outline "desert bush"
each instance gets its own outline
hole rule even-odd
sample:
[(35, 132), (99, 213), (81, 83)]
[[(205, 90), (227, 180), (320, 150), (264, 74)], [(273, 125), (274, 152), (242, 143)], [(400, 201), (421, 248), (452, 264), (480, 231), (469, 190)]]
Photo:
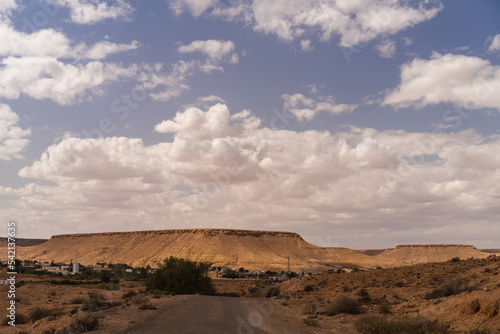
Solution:
[(98, 318), (93, 315), (86, 314), (86, 315), (81, 316), (76, 318), (70, 323), (69, 328), (70, 332), (82, 333), (85, 332), (92, 331), (98, 328), (99, 322)]
[(430, 334), (444, 334), (449, 333), (447, 325), (440, 324), (436, 321), (432, 321), (424, 318), (407, 318), (399, 320), (389, 320), (381, 316), (375, 315), (368, 315), (360, 317), (354, 324), (354, 328), (363, 334), (397, 334), (401, 333), (412, 334), (419, 334), (423, 333)]
[(70, 300), (71, 305), (72, 304), (83, 304), (85, 302), (85, 298), (81, 297), (75, 297)]
[(81, 309), (81, 310), (86, 311), (96, 311), (104, 309), (106, 309), (118, 306), (122, 304), (121, 302), (111, 302), (107, 301), (102, 293), (90, 292), (88, 294), (89, 298), (82, 304)]
[(132, 303), (137, 305), (145, 303), (149, 301), (147, 298), (142, 295), (135, 295), (131, 300)]
[[(17, 312), (15, 316), (15, 324), (17, 325), (29, 323), (30, 320), (31, 319), (23, 314)], [(0, 326), (5, 326), (9, 325), (10, 319), (4, 316), (2, 321), (0, 322)]]
[(304, 305), (303, 310), (303, 314), (312, 314), (316, 312), (316, 308), (317, 308), (316, 304), (315, 304), (311, 302)]
[(309, 316), (305, 319), (303, 319), (303, 322), (309, 326), (318, 327), (319, 325), (319, 319), (317, 317), (313, 316)]
[(391, 307), (390, 303), (386, 300), (382, 300), (379, 305), (378, 310), (379, 313), (382, 314), (390, 314), (391, 312)]
[(460, 261), (460, 258), (458, 257), (454, 257), (450, 259), (449, 262), (455, 263)]
[(424, 298), (427, 299), (433, 299), (446, 297), (459, 294), (465, 291), (470, 290), (470, 287), (461, 279), (456, 278), (456, 279), (450, 282), (446, 282), (441, 286), (426, 294)]
[(278, 287), (273, 287), (269, 289), (266, 296), (267, 296), (267, 298), (275, 297), (276, 296), (280, 295), (280, 288)]
[(139, 306), (139, 310), (157, 310), (157, 306), (151, 303), (147, 302), (148, 303), (144, 303)]
[(266, 297), (266, 295), (262, 290), (256, 289), (257, 290), (253, 290), (250, 294), (250, 297), (255, 298), (262, 298)]
[(286, 307), (287, 306), (289, 306), (289, 305), (288, 301), (285, 301), (280, 304)]
[(159, 290), (154, 290), (153, 293), (153, 298), (158, 299), (159, 297), (160, 299), (163, 294), (163, 292)]
[(359, 292), (355, 293), (361, 298), (359, 298), (360, 302), (367, 304), (371, 302), (371, 298), (368, 292), (365, 288), (362, 288)]
[(146, 287), (150, 290), (160, 290), (168, 293), (183, 294), (193, 294), (197, 293), (204, 294), (215, 294), (215, 288), (211, 279), (206, 274), (206, 268), (209, 267), (205, 264), (177, 258), (173, 257), (169, 257), (159, 264), (159, 269), (146, 280)]
[(119, 284), (109, 283), (102, 283), (100, 284), (99, 284), (98, 288), (104, 290), (118, 290), (120, 289), (120, 285)]
[(305, 292), (309, 292), (314, 290), (314, 286), (309, 284), (305, 286), (304, 289)]
[(362, 309), (361, 305), (359, 301), (345, 296), (340, 296), (331, 303), (327, 308), (326, 314), (330, 316), (336, 315), (341, 313), (354, 314), (358, 314), (362, 313)]
[(133, 290), (129, 290), (129, 291), (123, 293), (121, 298), (124, 299), (128, 299), (137, 295), (137, 292)]
[(35, 307), (30, 313), (30, 318), (32, 322), (35, 322), (39, 320), (50, 316), (53, 315), (53, 312), (47, 308), (45, 307)]

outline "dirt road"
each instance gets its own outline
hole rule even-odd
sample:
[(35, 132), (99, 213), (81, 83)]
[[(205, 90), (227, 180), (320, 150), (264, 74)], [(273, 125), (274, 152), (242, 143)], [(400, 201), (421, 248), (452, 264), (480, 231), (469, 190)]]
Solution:
[(297, 326), (297, 319), (292, 319), (275, 312), (275, 305), (269, 301), (252, 298), (243, 298), (208, 296), (184, 295), (173, 298), (166, 304), (162, 304), (159, 309), (147, 314), (142, 321), (135, 324), (124, 333), (129, 334), (143, 333), (154, 334), (158, 333), (193, 334), (201, 333), (206, 334), (252, 334), (275, 333), (303, 334), (309, 332), (302, 326)]

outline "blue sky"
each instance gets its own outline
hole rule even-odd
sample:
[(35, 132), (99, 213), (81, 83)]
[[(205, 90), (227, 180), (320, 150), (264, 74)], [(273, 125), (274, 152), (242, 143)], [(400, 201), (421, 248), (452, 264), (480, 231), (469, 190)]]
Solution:
[(0, 217), (1, 221), (17, 220), (21, 237), (49, 237), (53, 234), (179, 228), (236, 228), (295, 231), (317, 245), (362, 248), (390, 247), (405, 243), (467, 243), (482, 247), (499, 247), (500, 141), (499, 131), (500, 89), (500, 6), (499, 1), (407, 1), (211, 0), (140, 1), (136, 0), (45, 0), (33, 1), (5, 0), (0, 6)]

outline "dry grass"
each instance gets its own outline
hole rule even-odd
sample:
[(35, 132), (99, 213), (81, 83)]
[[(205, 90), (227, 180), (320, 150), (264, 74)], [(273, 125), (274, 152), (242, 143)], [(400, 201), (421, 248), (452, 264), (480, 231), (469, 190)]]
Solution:
[(315, 316), (310, 315), (305, 319), (303, 319), (303, 321), (306, 325), (314, 327), (318, 327), (319, 325), (319, 319)]
[(51, 310), (45, 307), (35, 307), (30, 313), (30, 318), (32, 322), (35, 322), (41, 319), (54, 315), (54, 312)]
[(98, 318), (93, 315), (87, 314), (84, 315), (79, 317), (76, 317), (70, 324), (69, 329), (71, 333), (80, 333), (92, 331), (98, 328), (99, 324), (99, 322)]

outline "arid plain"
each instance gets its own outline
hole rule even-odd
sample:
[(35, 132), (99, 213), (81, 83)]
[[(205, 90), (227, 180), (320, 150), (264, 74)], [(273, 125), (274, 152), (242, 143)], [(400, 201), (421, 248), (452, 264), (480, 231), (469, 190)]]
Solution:
[[(282, 322), (284, 328), (293, 328), (300, 333), (358, 333), (362, 321), (397, 321), (403, 319), (434, 321), (451, 333), (500, 333), (500, 258), (495, 250), (479, 250), (469, 245), (403, 245), (383, 250), (353, 250), (345, 248), (320, 247), (307, 243), (297, 233), (217, 229), (198, 229), (104, 233), (54, 236), (50, 240), (33, 245), (25, 241), (18, 248), (18, 259), (66, 263), (77, 260), (82, 265), (93, 265), (96, 261), (110, 263), (126, 263), (133, 267), (154, 266), (169, 255), (204, 262), (216, 267), (244, 268), (253, 271), (262, 270), (287, 271), (290, 256), (290, 271), (298, 272), (299, 276), (282, 282), (268, 279), (213, 279), (218, 294), (268, 304), (269, 314), (261, 314), (261, 323), (247, 328), (235, 326), (233, 333), (247, 333), (250, 328), (256, 333), (274, 333), (271, 323)], [(122, 280), (112, 285), (53, 285), (47, 276), (19, 274), (17, 279), (28, 282), (17, 289), (17, 312), (27, 317), (27, 323), (11, 327), (2, 327), (2, 333), (69, 333), (72, 322), (89, 313), (98, 317), (99, 325), (94, 333), (123, 333), (164, 314), (188, 301), (188, 297), (181, 295), (174, 296), (146, 290), (143, 281)], [(335, 305), (346, 299), (356, 302), (355, 312), (334, 312)], [(32, 317), (40, 309), (50, 310), (50, 314)], [(7, 294), (7, 286), (2, 286), (0, 293)], [(200, 315), (195, 313), (185, 315), (195, 319)], [(6, 302), (2, 300), (1, 308), (7, 307)]]

